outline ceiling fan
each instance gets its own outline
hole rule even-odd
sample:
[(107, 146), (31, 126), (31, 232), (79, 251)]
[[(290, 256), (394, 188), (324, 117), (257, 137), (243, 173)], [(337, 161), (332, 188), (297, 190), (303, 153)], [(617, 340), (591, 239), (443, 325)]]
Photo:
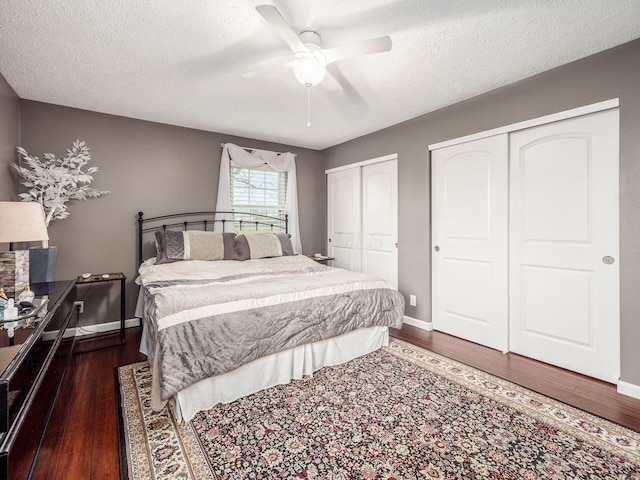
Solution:
[(347, 45), (324, 49), (320, 48), (320, 36), (316, 31), (307, 30), (297, 34), (286, 21), (274, 5), (256, 5), (258, 12), (278, 35), (284, 40), (293, 52), (293, 69), (296, 79), (305, 86), (309, 87), (319, 84), (325, 77), (327, 73), (326, 67), (330, 64), (341, 60), (371, 54), (385, 52), (391, 50), (392, 44), (390, 36), (385, 36)]

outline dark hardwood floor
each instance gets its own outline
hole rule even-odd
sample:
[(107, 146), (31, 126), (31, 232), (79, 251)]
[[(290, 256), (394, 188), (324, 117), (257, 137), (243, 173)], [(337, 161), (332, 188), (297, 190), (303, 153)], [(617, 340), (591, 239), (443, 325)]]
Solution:
[[(41, 479), (119, 479), (119, 466), (116, 413), (114, 367), (124, 365), (147, 358), (138, 352), (141, 328), (132, 328), (126, 330), (126, 345), (112, 347), (76, 355), (72, 357), (52, 419), (52, 424), (57, 442), (41, 452), (34, 478)], [(82, 348), (87, 349), (90, 345), (83, 343)]]
[[(141, 328), (127, 329), (126, 346), (118, 346), (73, 356), (50, 427), (56, 442), (47, 442), (38, 462), (35, 479), (119, 479), (119, 474), (114, 375), (114, 367), (144, 359), (138, 352)], [(437, 332), (428, 332), (405, 324), (401, 330), (392, 330), (392, 336), (415, 344), (498, 376), (636, 430), (640, 432), (640, 401), (617, 393), (614, 386), (513, 354), (506, 354)]]
[(617, 393), (614, 385), (512, 353), (507, 354), (439, 332), (430, 332), (405, 324), (401, 330), (392, 329), (391, 335), (397, 338), (423, 347), (427, 349), (492, 374), (601, 417), (628, 427), (636, 431), (640, 431), (640, 400)]

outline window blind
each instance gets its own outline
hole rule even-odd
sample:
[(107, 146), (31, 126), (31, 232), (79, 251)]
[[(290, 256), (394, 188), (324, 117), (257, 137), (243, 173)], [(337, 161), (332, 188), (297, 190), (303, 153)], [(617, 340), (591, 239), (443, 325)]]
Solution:
[[(265, 220), (251, 214), (267, 215), (275, 217), (281, 217), (285, 215), (287, 180), (287, 172), (276, 172), (266, 166), (262, 168), (245, 168), (231, 167), (231, 201), (234, 214), (234, 219), (249, 222), (261, 221)], [(269, 229), (269, 226), (260, 226), (261, 229)]]

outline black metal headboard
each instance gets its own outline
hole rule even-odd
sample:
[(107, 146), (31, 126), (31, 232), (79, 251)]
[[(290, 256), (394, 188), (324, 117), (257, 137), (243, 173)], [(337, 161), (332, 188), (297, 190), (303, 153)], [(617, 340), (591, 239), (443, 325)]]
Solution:
[[(154, 232), (160, 228), (167, 229), (173, 229), (180, 228), (185, 230), (193, 226), (201, 226), (206, 231), (208, 226), (217, 223), (222, 223), (222, 231), (226, 231), (225, 224), (237, 225), (239, 230), (259, 230), (262, 225), (268, 227), (272, 230), (288, 232), (288, 214), (283, 217), (278, 217), (246, 212), (212, 211), (204, 212), (192, 212), (171, 214), (145, 218), (143, 212), (138, 212), (138, 266), (143, 260), (143, 237), (145, 233)], [(227, 216), (235, 215), (237, 219), (216, 218), (216, 215), (223, 215)], [(251, 220), (243, 220), (242, 217), (251, 218)]]

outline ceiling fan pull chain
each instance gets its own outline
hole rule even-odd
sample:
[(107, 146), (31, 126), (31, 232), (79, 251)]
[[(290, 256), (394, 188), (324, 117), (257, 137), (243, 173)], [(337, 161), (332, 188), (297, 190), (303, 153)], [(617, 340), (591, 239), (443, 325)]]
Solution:
[(310, 92), (311, 86), (309, 85), (307, 85), (307, 108), (308, 112), (307, 119), (307, 127), (308, 129), (311, 125), (311, 120), (310, 101)]

